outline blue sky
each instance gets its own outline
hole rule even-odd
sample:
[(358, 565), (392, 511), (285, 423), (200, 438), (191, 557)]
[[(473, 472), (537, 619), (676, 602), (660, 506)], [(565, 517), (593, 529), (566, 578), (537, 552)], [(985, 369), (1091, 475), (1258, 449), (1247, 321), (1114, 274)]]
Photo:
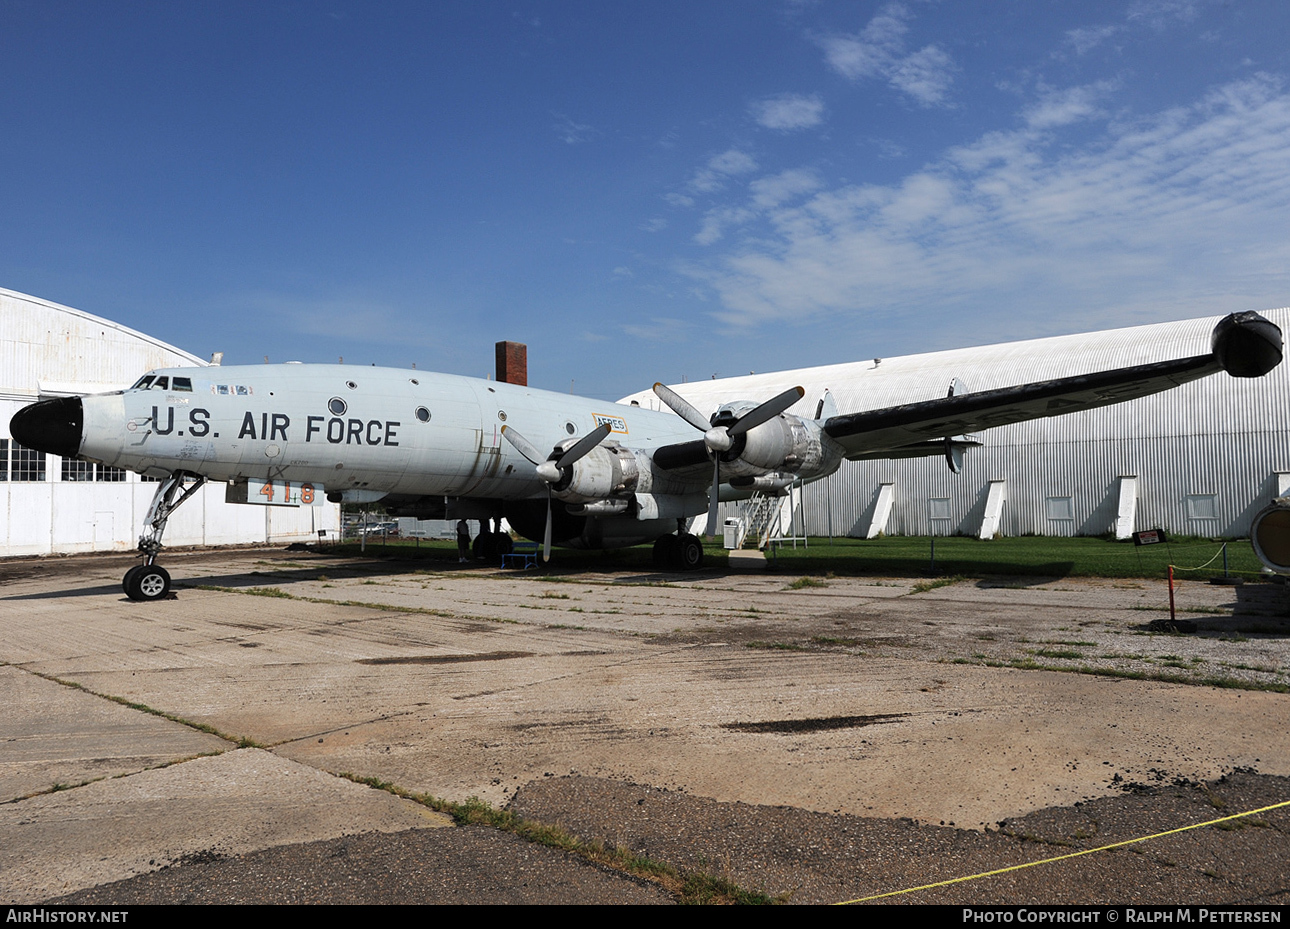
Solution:
[(1290, 304), (1290, 6), (1272, 2), (824, 2), (628, 3), (123, 2), (111, 4), (0, 0), (5, 67), (0, 89), (0, 286), (59, 301), (146, 331), (202, 356), (222, 349), (227, 363), (295, 360), (407, 366), (486, 376), (498, 338), (528, 342), (531, 384), (614, 398), (661, 380), (706, 378)]

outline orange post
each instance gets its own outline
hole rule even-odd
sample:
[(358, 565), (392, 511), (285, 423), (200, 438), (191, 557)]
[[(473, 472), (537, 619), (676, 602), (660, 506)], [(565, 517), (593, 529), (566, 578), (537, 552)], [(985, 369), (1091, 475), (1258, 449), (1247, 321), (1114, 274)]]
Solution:
[(1176, 619), (1175, 612), (1174, 578), (1173, 567), (1171, 564), (1168, 568), (1170, 611), (1170, 618), (1172, 623)]

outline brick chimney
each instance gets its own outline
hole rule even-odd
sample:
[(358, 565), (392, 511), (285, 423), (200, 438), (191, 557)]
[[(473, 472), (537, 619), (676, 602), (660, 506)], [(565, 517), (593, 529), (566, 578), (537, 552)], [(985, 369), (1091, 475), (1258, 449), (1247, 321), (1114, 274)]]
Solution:
[(496, 381), (524, 386), (527, 386), (527, 346), (523, 343), (507, 341), (500, 341), (495, 344), (496, 370)]

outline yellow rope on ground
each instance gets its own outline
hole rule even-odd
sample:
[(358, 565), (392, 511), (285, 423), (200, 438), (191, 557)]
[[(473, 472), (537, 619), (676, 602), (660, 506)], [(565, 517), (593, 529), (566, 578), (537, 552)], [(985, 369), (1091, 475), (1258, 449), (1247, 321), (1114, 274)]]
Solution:
[(1269, 811), (1290, 805), (1290, 799), (1276, 804), (1162, 832), (1114, 843), (1100, 847), (957, 878), (885, 893), (838, 902), (832, 905), (847, 905), (887, 898), (924, 890), (951, 885), (1075, 858), (1209, 826)]

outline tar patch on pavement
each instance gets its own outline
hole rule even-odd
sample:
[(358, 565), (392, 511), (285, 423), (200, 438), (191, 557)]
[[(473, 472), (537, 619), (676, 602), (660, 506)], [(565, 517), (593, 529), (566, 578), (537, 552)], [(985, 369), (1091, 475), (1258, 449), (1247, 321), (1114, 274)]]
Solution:
[(725, 723), (722, 728), (737, 731), (756, 733), (795, 733), (857, 728), (886, 723), (908, 716), (907, 713), (851, 716), (841, 716), (807, 719), (773, 720), (769, 721)]

